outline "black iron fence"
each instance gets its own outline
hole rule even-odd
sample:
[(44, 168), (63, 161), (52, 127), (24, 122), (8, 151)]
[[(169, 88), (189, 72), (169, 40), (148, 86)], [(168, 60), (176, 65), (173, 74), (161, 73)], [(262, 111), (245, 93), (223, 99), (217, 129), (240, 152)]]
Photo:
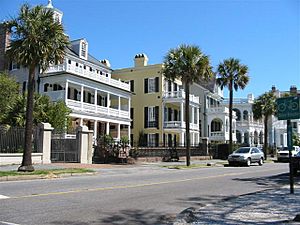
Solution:
[[(12, 127), (1, 125), (0, 126), (0, 153), (23, 153), (25, 138), (25, 128), (21, 127)], [(32, 143), (32, 152), (37, 152), (37, 145), (38, 147), (37, 138), (37, 132), (38, 132), (37, 128), (33, 128)]]

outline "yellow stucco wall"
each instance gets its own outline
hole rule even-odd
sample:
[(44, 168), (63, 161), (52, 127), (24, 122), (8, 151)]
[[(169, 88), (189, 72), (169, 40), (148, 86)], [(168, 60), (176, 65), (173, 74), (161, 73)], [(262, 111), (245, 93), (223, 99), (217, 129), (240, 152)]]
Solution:
[[(162, 143), (162, 128), (163, 124), (162, 119), (162, 102), (163, 82), (161, 72), (162, 64), (155, 64), (157, 65), (152, 65), (140, 67), (134, 67), (125, 69), (121, 69), (113, 71), (112, 77), (126, 81), (134, 80), (134, 93), (131, 100), (131, 108), (134, 108), (134, 116), (133, 127), (132, 131), (134, 142), (137, 142), (139, 137), (139, 132), (143, 131), (145, 134), (152, 133), (159, 133), (159, 142)], [(159, 106), (159, 129), (155, 128), (144, 128), (144, 107), (148, 107), (151, 106)], [(148, 93), (144, 93), (144, 80), (147, 78), (154, 78), (159, 76), (159, 92)]]

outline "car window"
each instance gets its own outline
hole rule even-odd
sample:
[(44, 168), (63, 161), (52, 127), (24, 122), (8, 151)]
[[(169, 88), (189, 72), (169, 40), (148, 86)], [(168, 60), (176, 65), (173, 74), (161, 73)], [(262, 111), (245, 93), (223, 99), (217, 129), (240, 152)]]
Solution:
[(251, 153), (259, 153), (259, 150), (257, 148), (253, 148), (251, 151)]
[(244, 148), (240, 148), (235, 151), (235, 153), (249, 153), (250, 149), (249, 147), (242, 147)]

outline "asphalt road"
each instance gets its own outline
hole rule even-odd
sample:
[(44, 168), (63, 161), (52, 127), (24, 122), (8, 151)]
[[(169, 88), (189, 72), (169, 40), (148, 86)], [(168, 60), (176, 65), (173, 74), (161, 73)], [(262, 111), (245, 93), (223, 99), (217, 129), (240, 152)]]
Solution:
[(220, 167), (180, 170), (168, 169), (155, 166), (142, 166), (120, 169), (109, 169), (101, 170), (97, 175), (40, 180), (0, 182), (0, 224), (43, 225), (59, 225), (63, 224), (76, 225), (99, 224), (165, 224), (173, 220), (177, 214), (189, 207), (197, 207), (229, 197), (253, 192), (288, 183), (288, 164), (280, 163), (267, 163), (262, 166), (240, 167)]

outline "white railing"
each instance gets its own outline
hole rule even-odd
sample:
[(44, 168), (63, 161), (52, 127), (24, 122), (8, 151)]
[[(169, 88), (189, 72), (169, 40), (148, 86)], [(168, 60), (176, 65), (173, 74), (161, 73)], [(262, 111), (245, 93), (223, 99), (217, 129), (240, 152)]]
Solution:
[(225, 136), (224, 132), (211, 132), (210, 135), (212, 137), (225, 137)]
[(80, 111), (87, 112), (95, 114), (103, 115), (103, 114), (116, 117), (129, 118), (129, 111), (120, 110), (106, 107), (88, 103), (78, 101), (69, 99), (67, 101), (67, 106), (72, 109)]
[(227, 107), (223, 106), (218, 106), (220, 107), (211, 107), (206, 109), (207, 111), (207, 113), (229, 113), (229, 109)]
[[(177, 91), (164, 92), (163, 94), (163, 98), (166, 99), (185, 99), (185, 92), (182, 88), (181, 90)], [(189, 95), (190, 99), (190, 103), (191, 102), (195, 103), (200, 104), (199, 97), (189, 94), (191, 95)]]
[(130, 91), (130, 85), (127, 83), (123, 82), (119, 79), (120, 80), (113, 79), (104, 75), (101, 75), (95, 71), (90, 71), (83, 68), (81, 68), (72, 64), (67, 64), (65, 61), (65, 63), (58, 65), (54, 65), (49, 67), (45, 73), (49, 73), (62, 72), (62, 71), (71, 73), (97, 81), (103, 83), (111, 85), (115, 87), (129, 91)]
[[(181, 123), (181, 121), (164, 121), (164, 128), (169, 129), (176, 128), (185, 129), (186, 127), (186, 123), (184, 122)], [(190, 129), (194, 130), (198, 130), (199, 129), (199, 125), (197, 124), (190, 123)]]

